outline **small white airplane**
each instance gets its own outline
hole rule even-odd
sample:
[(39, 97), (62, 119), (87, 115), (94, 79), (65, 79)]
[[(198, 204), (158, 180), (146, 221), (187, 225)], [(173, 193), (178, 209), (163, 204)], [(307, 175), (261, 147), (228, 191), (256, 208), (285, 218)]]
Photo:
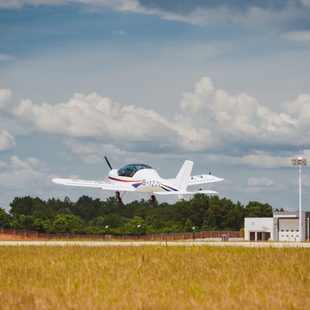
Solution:
[[(107, 163), (111, 170), (108, 175), (110, 182), (87, 180), (54, 178), (52, 181), (57, 184), (69, 186), (74, 186), (91, 187), (106, 190), (111, 190), (115, 191), (115, 197), (117, 202), (121, 202), (123, 197), (126, 192), (146, 192), (149, 194), (151, 203), (155, 201), (157, 198), (149, 193), (155, 193), (159, 195), (177, 195), (182, 200), (184, 194), (195, 194), (199, 193), (210, 194), (215, 194), (219, 192), (211, 190), (198, 190), (188, 191), (186, 187), (191, 186), (222, 181), (223, 179), (214, 176), (210, 174), (205, 174), (190, 176), (193, 165), (192, 161), (187, 160), (186, 159), (175, 179), (162, 179), (157, 172), (157, 171), (148, 165), (144, 164), (129, 164), (119, 169), (113, 169), (106, 157), (105, 158)], [(124, 192), (121, 198), (119, 191)]]

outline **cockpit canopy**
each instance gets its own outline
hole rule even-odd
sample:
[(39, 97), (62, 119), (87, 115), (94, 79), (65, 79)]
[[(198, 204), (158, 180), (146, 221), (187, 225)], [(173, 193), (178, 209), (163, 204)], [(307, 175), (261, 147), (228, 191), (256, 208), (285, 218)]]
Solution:
[(153, 168), (148, 165), (144, 164), (130, 164), (120, 168), (117, 172), (118, 176), (131, 177), (139, 170), (146, 169), (151, 169)]

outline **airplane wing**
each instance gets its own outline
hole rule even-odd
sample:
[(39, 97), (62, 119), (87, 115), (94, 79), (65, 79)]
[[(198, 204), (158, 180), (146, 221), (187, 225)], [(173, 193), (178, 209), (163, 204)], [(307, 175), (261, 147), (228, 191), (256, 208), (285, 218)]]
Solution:
[(54, 178), (52, 181), (57, 184), (69, 186), (76, 186), (85, 187), (96, 188), (105, 190), (122, 191), (135, 191), (134, 187), (128, 184), (123, 184), (110, 182), (96, 181), (90, 180), (70, 179)]
[(178, 190), (180, 191), (158, 192), (153, 192), (157, 195), (175, 195), (198, 194), (200, 193), (205, 194), (215, 194), (219, 193), (217, 191), (209, 190), (200, 190), (186, 191)]
[(219, 178), (210, 174), (202, 174), (204, 175), (199, 175), (191, 176), (188, 183), (188, 186), (190, 186), (202, 184), (217, 182), (224, 180), (223, 178)]

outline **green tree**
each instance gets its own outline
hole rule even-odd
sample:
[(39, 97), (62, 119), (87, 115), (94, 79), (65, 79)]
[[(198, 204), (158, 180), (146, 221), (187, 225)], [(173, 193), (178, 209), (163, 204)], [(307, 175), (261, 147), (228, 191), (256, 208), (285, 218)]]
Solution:
[(56, 212), (52, 207), (51, 205), (37, 197), (33, 200), (31, 215), (36, 219), (40, 219), (44, 221), (45, 220), (54, 218), (56, 214)]
[(36, 218), (34, 221), (33, 225), (33, 229), (36, 231), (41, 232), (39, 233), (44, 233), (48, 232), (50, 227), (48, 226), (46, 221), (44, 221), (40, 218)]
[(197, 230), (239, 230), (243, 225), (244, 217), (271, 217), (273, 209), (268, 203), (250, 202), (245, 208), (240, 202), (234, 203), (229, 199), (201, 194), (197, 194), (188, 201), (182, 200), (171, 205), (167, 203), (158, 203), (151, 204), (143, 199), (126, 204), (122, 203), (116, 203), (114, 197), (102, 201), (86, 196), (81, 196), (75, 204), (66, 196), (63, 201), (54, 198), (44, 201), (39, 198), (23, 197), (15, 197), (11, 204), (10, 216), (0, 209), (0, 224), (9, 226), (18, 229), (36, 230), (42, 232), (77, 233), (88, 233), (105, 234), (107, 225), (110, 234), (126, 234), (137, 235), (139, 226), (140, 234), (149, 233), (178, 232), (186, 230), (190, 231), (194, 225)]
[(280, 209), (276, 208), (275, 207), (274, 212), (285, 212), (285, 210), (281, 207)]
[(206, 212), (205, 219), (203, 223), (203, 226), (207, 228), (209, 230), (215, 230), (219, 229), (219, 224), (221, 220), (223, 211), (221, 207), (221, 205), (220, 200), (218, 196), (215, 196), (210, 198), (209, 207), (207, 211)]
[(0, 227), (7, 228), (11, 227), (10, 226), (11, 217), (10, 215), (6, 213), (4, 209), (0, 208)]
[(97, 227), (98, 229), (102, 229), (107, 225), (106, 222), (105, 217), (103, 216), (99, 216), (95, 218), (94, 218), (91, 223), (91, 225)]
[(189, 202), (189, 218), (192, 222), (193, 226), (197, 227), (198, 228), (202, 228), (206, 213), (209, 207), (209, 198), (207, 195), (203, 194), (196, 194)]
[(235, 204), (230, 200), (225, 198), (221, 199), (217, 196), (212, 196), (209, 200), (209, 207), (205, 214), (203, 225), (203, 229), (212, 230), (238, 230), (242, 227), (244, 219), (244, 209), (240, 202), (238, 202)]
[(158, 218), (148, 219), (150, 218), (147, 219), (150, 221), (150, 228), (153, 230), (158, 231), (164, 229), (166, 226), (166, 224), (162, 219)]
[(85, 224), (81, 218), (77, 216), (69, 214), (57, 214), (53, 223), (53, 227), (56, 233), (72, 233), (70, 234), (84, 233), (85, 231)]
[(183, 230), (186, 232), (191, 232), (193, 229), (194, 225), (192, 221), (188, 218), (185, 223), (184, 226)]
[(57, 214), (53, 222), (53, 227), (55, 232), (58, 233), (68, 233), (69, 231), (69, 224), (68, 222), (65, 214)]
[(68, 197), (65, 197), (64, 201), (62, 201), (59, 199), (51, 198), (53, 199), (48, 199), (47, 203), (47, 207), (51, 209), (54, 215), (53, 218), (54, 218), (56, 214), (69, 214), (71, 213), (70, 208), (72, 204), (72, 203)]
[(14, 215), (10, 223), (11, 228), (22, 230), (26, 230), (30, 231), (34, 229), (33, 225), (34, 223), (34, 219), (32, 216), (28, 215), (21, 214), (19, 215)]
[(104, 216), (100, 216), (95, 218), (91, 223), (91, 225), (92, 225), (99, 228), (103, 230), (107, 226), (109, 226), (109, 229), (114, 228), (118, 228), (123, 227), (126, 222), (127, 222), (126, 219), (122, 217), (118, 214), (112, 214), (114, 213)]
[(251, 201), (246, 205), (245, 210), (245, 217), (249, 218), (250, 217), (272, 217), (273, 215), (273, 210), (271, 206), (267, 203), (262, 203), (254, 201)]
[(25, 214), (23, 215), (31, 215), (32, 211), (33, 203), (33, 198), (29, 196), (25, 196), (27, 197), (15, 197), (13, 201), (10, 204), (11, 209), (9, 210), (10, 214), (18, 216), (17, 215)]
[(145, 222), (141, 217), (135, 216), (125, 224), (124, 229), (124, 233), (127, 235), (142, 235), (146, 233), (146, 227)]
[(90, 235), (98, 235), (103, 234), (103, 230), (98, 228), (99, 227), (91, 226), (86, 226), (85, 229), (85, 234)]
[(145, 219), (148, 213), (148, 211), (150, 208), (150, 206), (148, 205), (142, 204), (140, 203), (135, 210), (134, 215), (134, 216), (138, 216), (144, 219)]
[(101, 204), (100, 200), (97, 198), (98, 199), (94, 199), (91, 197), (87, 196), (83, 195), (85, 196), (80, 197), (77, 202), (71, 205), (71, 207), (70, 211), (75, 215), (79, 216), (84, 219), (84, 220), (89, 221), (98, 216), (98, 212), (100, 208)]

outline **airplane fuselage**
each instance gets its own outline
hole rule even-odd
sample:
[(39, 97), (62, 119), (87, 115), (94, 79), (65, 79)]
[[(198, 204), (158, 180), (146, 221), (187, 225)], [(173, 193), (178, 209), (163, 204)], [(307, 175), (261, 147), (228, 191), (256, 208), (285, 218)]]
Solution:
[(119, 182), (120, 186), (122, 184), (131, 185), (134, 189), (135, 192), (157, 192), (174, 191), (178, 190), (172, 186), (168, 180), (162, 179), (154, 169), (143, 169), (136, 172), (132, 177), (122, 176), (118, 176), (118, 170), (114, 169), (110, 171), (108, 176), (110, 181), (115, 182)]

